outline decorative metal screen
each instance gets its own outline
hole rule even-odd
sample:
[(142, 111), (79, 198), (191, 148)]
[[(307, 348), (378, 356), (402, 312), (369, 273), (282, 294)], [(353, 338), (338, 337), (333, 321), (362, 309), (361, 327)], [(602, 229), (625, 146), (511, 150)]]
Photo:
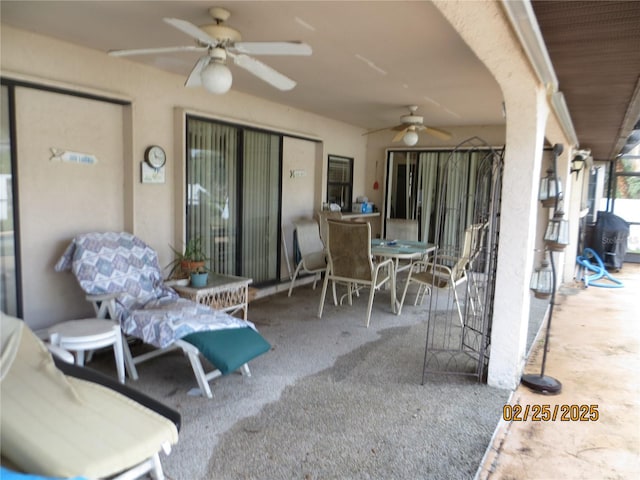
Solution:
[(433, 258), (434, 263), (447, 266), (452, 273), (452, 281), (441, 281), (430, 290), (426, 345), (423, 372), (423, 385), (429, 373), (463, 375), (475, 377), (479, 381), (484, 381), (489, 357), (499, 226), (499, 214), (503, 165), (503, 151), (492, 148), (475, 136), (460, 144), (450, 154), (441, 171), (437, 217), (435, 221), (435, 243), (438, 247)]

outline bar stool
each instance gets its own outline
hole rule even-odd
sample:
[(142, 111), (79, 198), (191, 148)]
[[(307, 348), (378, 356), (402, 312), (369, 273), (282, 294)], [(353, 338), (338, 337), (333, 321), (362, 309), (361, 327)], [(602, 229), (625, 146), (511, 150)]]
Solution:
[(113, 347), (119, 383), (125, 384), (125, 374), (122, 336), (120, 326), (112, 321), (104, 319), (90, 318), (62, 322), (49, 328), (49, 338), (51, 343), (63, 349), (75, 352), (75, 363), (80, 366), (84, 365), (85, 352), (108, 346)]

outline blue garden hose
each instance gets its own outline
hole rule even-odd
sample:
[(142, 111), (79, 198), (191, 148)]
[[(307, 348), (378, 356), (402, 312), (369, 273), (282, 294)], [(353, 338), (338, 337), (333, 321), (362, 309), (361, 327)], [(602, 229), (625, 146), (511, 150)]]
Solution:
[[(624, 286), (621, 281), (611, 276), (606, 270), (603, 262), (596, 252), (590, 248), (585, 248), (583, 254), (575, 259), (579, 265), (595, 273), (590, 275), (584, 275), (582, 279), (584, 281), (585, 287), (592, 286), (607, 288), (621, 288)], [(613, 283), (596, 283), (595, 281), (600, 279), (603, 278)], [(590, 260), (595, 259), (598, 265), (594, 265)]]

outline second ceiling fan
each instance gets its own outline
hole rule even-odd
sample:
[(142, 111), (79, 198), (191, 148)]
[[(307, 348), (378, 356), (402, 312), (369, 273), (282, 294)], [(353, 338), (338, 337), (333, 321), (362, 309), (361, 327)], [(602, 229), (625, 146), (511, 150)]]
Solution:
[(449, 132), (437, 128), (424, 125), (424, 120), (422, 116), (416, 114), (418, 107), (414, 105), (408, 107), (409, 111), (409, 115), (404, 115), (400, 117), (401, 123), (398, 125), (366, 132), (365, 135), (385, 130), (390, 130), (398, 132), (391, 141), (396, 142), (402, 140), (408, 146), (414, 146), (418, 141), (418, 132), (424, 132), (443, 140), (448, 140), (452, 137)]
[(198, 59), (184, 85), (190, 87), (202, 86), (211, 93), (220, 94), (226, 93), (230, 89), (232, 82), (232, 75), (226, 64), (227, 57), (231, 57), (235, 65), (246, 70), (279, 90), (286, 91), (295, 87), (296, 82), (262, 62), (249, 55), (311, 55), (312, 51), (310, 46), (301, 42), (242, 42), (239, 31), (223, 24), (230, 16), (230, 12), (222, 8), (214, 7), (208, 10), (215, 23), (197, 26), (185, 20), (174, 18), (164, 18), (165, 22), (195, 39), (196, 45), (139, 49), (117, 50), (108, 51), (111, 56), (147, 55), (161, 53), (203, 51), (207, 53)]

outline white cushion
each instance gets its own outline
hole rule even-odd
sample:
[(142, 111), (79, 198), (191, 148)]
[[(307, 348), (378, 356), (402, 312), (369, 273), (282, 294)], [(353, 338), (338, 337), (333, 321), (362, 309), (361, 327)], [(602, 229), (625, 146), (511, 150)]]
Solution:
[(159, 452), (163, 445), (175, 444), (178, 439), (177, 429), (173, 422), (136, 402), (110, 389), (97, 384), (66, 376), (58, 370), (45, 346), (20, 320), (2, 314), (2, 336), (0, 401), (1, 407), (0, 441), (2, 455), (18, 468), (29, 473), (58, 477), (84, 476), (90, 478), (98, 478), (110, 476), (132, 467)]

